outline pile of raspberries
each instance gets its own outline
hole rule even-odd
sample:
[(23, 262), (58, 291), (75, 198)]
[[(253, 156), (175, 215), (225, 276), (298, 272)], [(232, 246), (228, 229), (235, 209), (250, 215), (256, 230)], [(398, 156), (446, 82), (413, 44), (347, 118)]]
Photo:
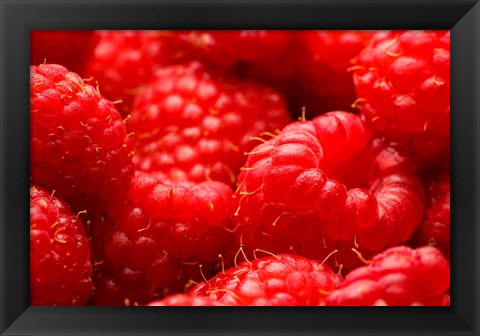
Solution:
[(449, 306), (450, 298), (450, 31), (236, 31), (36, 31), (31, 34), (30, 111), (30, 298), (31, 305), (230, 306)]

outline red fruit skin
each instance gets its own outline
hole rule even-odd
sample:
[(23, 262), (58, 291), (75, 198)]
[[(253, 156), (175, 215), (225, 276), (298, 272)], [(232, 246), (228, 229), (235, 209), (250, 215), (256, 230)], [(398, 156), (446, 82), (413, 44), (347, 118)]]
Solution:
[(32, 185), (30, 189), (30, 304), (37, 306), (55, 306), (86, 305), (92, 290), (92, 269), (89, 246), (83, 226), (82, 221), (70, 211), (67, 205), (60, 199), (51, 195), (40, 187)]
[(198, 281), (204, 276), (209, 276), (222, 261), (220, 256), (227, 252), (234, 237), (231, 225), (231, 202), (232, 190), (226, 185), (219, 182), (209, 181), (197, 184), (190, 182), (161, 182), (147, 174), (137, 171), (126, 193), (118, 196), (108, 204), (106, 217), (100, 222), (92, 223), (93, 233), (92, 242), (100, 252), (96, 254), (100, 258), (101, 266), (96, 274), (93, 301), (96, 305), (128, 305), (143, 304), (171, 293), (176, 293), (184, 290), (191, 280)]
[[(239, 178), (239, 188), (235, 195), (236, 204), (235, 222), (239, 227), (236, 234), (248, 252), (258, 248), (275, 253), (291, 252), (322, 260), (337, 249), (336, 254), (326, 261), (333, 267), (354, 267), (360, 260), (351, 248), (355, 248), (362, 253), (378, 251), (390, 245), (397, 244), (407, 240), (422, 219), (425, 203), (424, 187), (412, 174), (414, 168), (406, 153), (385, 142), (371, 138), (367, 127), (360, 117), (350, 113), (336, 111), (319, 116), (311, 121), (297, 122), (285, 127), (279, 135), (254, 149), (248, 159)], [(347, 176), (358, 173), (362, 178), (358, 181)]]
[(356, 57), (352, 70), (360, 111), (375, 129), (394, 141), (400, 141), (414, 151), (414, 154), (428, 165), (435, 165), (443, 159), (448, 157), (450, 128), (450, 31), (381, 31), (373, 36), (369, 45)]
[(187, 294), (175, 294), (177, 295), (172, 295), (165, 298), (161, 300), (151, 302), (146, 306), (225, 306), (221, 303), (204, 297), (185, 295)]
[(325, 297), (341, 283), (342, 278), (331, 270), (327, 265), (315, 260), (310, 260), (297, 255), (281, 254), (280, 255), (264, 257), (250, 261), (244, 261), (236, 266), (219, 273), (208, 281), (197, 284), (189, 291), (189, 295), (204, 296), (210, 299), (218, 301), (228, 306), (317, 306), (323, 304)]
[(86, 55), (91, 46), (94, 42), (94, 31), (80, 30), (64, 30), (60, 31), (50, 30), (32, 30), (30, 34), (30, 64), (37, 66), (44, 63), (53, 64), (60, 64), (68, 69), (77, 73), (81, 73), (85, 65)]
[(240, 82), (223, 78), (221, 74), (211, 73), (198, 62), (187, 65), (177, 65), (163, 68), (156, 73), (154, 78), (144, 92), (137, 97), (130, 120), (127, 125), (129, 131), (134, 132), (137, 150), (133, 159), (137, 169), (147, 172), (161, 178), (196, 181), (215, 180), (234, 185), (240, 168), (245, 160), (244, 153), (253, 147), (250, 137), (255, 136), (264, 131), (274, 131), (281, 128), (291, 121), (283, 98), (272, 89), (248, 82)]
[(419, 227), (418, 231), (414, 239), (413, 246), (417, 247), (427, 245), (434, 246), (440, 250), (449, 261), (450, 257), (450, 171), (442, 171), (431, 176), (426, 188), (429, 199), (429, 202), (424, 220)]
[(357, 269), (347, 275), (344, 282), (334, 291), (328, 295), (325, 301), (325, 306), (367, 306), (378, 305), (399, 306), (422, 305), (449, 305), (449, 297), (446, 293), (450, 285), (450, 266), (439, 250), (430, 246), (414, 249), (404, 246), (398, 246), (390, 248), (375, 256), (368, 265)]
[(175, 33), (164, 31), (96, 31), (96, 42), (88, 58), (84, 73), (85, 78), (93, 77), (98, 83), (102, 94), (110, 100), (118, 102), (117, 107), (124, 118), (129, 114), (133, 103), (134, 97), (139, 94), (157, 69), (166, 65), (182, 61), (189, 57), (187, 47), (182, 44), (180, 40), (175, 37)]
[(59, 65), (47, 64), (30, 67), (30, 146), (31, 150), (30, 163), (32, 182), (51, 190), (55, 190), (56, 194), (67, 200), (79, 195), (92, 194), (104, 199), (108, 199), (126, 189), (133, 173), (133, 165), (131, 161), (131, 143), (122, 119), (112, 103), (101, 96), (95, 88), (87, 84), (76, 74)]

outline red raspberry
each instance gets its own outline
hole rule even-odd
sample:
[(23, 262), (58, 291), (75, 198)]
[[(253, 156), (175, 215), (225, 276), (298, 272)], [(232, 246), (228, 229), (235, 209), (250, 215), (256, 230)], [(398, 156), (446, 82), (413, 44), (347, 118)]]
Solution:
[(94, 193), (105, 200), (127, 187), (133, 171), (133, 166), (130, 159), (131, 146), (123, 120), (111, 102), (103, 98), (95, 88), (87, 84), (76, 74), (59, 65), (47, 64), (48, 65), (32, 66), (30, 70), (30, 140), (31, 152), (30, 165), (32, 182), (51, 190), (55, 190), (62, 198), (68, 199), (79, 194)]
[(433, 175), (428, 183), (427, 191), (429, 198), (429, 203), (426, 214), (426, 218), (420, 226), (413, 245), (418, 246), (429, 245), (437, 247), (449, 260), (450, 256), (450, 171), (444, 171)]
[(86, 66), (85, 73), (86, 78), (92, 76), (99, 84), (102, 93), (107, 98), (113, 101), (121, 101), (118, 110), (125, 117), (129, 114), (134, 98), (143, 88), (150, 79), (156, 70), (163, 66), (180, 61), (185, 57), (187, 52), (185, 47), (181, 48), (179, 40), (173, 37), (174, 33), (163, 31), (98, 31), (97, 40)]
[(224, 182), (231, 185), (235, 183), (237, 174), (244, 161), (244, 152), (252, 148), (251, 136), (255, 136), (264, 131), (273, 131), (286, 125), (290, 119), (283, 98), (273, 90), (253, 83), (233, 81), (211, 75), (200, 63), (193, 63), (187, 66), (177, 65), (163, 68), (156, 73), (154, 79), (141, 95), (137, 96), (131, 118), (127, 125), (128, 129), (134, 132), (137, 143), (137, 150), (133, 160), (137, 168), (161, 178), (169, 178), (179, 180), (202, 181), (211, 179)]
[(404, 246), (398, 246), (389, 249), (375, 256), (367, 266), (356, 269), (347, 275), (344, 282), (326, 298), (325, 305), (330, 306), (360, 306), (383, 305), (395, 306), (424, 305), (448, 305), (449, 301), (445, 295), (450, 285), (450, 266), (440, 251), (433, 247), (427, 246), (413, 250)]
[(126, 298), (132, 304), (142, 304), (172, 292), (182, 291), (189, 280), (193, 277), (201, 279), (201, 273), (208, 276), (221, 261), (221, 256), (229, 247), (233, 239), (231, 224), (231, 202), (232, 190), (221, 182), (209, 181), (196, 184), (189, 182), (178, 183), (172, 182), (160, 182), (148, 174), (137, 172), (126, 194), (120, 195), (109, 203), (106, 216), (103, 222), (92, 223), (93, 243), (103, 248), (96, 258), (103, 258), (100, 273), (95, 283), (94, 303), (102, 305), (124, 304)]
[[(424, 193), (422, 185), (411, 173), (406, 154), (393, 146), (370, 139), (368, 129), (359, 117), (354, 114), (336, 111), (317, 117), (311, 121), (297, 122), (285, 127), (277, 137), (257, 146), (249, 157), (239, 179), (239, 188), (236, 195), (238, 233), (241, 242), (248, 251), (258, 248), (275, 253), (286, 253), (290, 251), (316, 259), (322, 259), (337, 249), (338, 253), (329, 262), (346, 266), (359, 260), (350, 249), (360, 246), (360, 250), (379, 251), (385, 247), (405, 241), (422, 219), (424, 207)], [(364, 175), (361, 182), (351, 178), (343, 178), (345, 171)]]
[(281, 254), (276, 256), (270, 256), (240, 263), (238, 266), (225, 270), (206, 282), (195, 285), (189, 292), (193, 295), (204, 296), (213, 300), (219, 301), (226, 305), (237, 306), (317, 306), (322, 304), (326, 296), (337, 287), (342, 280), (340, 276), (334, 273), (327, 265), (315, 260), (310, 260), (297, 255)]
[(240, 61), (256, 61), (273, 57), (287, 51), (289, 43), (289, 33), (285, 31), (275, 30), (221, 30), (219, 31), (186, 31), (179, 34), (180, 39), (187, 41), (196, 48), (202, 51), (207, 59), (215, 65), (223, 67), (229, 67)]
[(403, 143), (411, 147), (416, 155), (421, 158), (423, 154), (428, 154), (432, 161), (441, 149), (429, 154), (432, 141), (438, 143), (444, 151), (449, 151), (448, 140), (450, 133), (450, 35), (449, 31), (383, 31), (375, 34), (372, 38), (370, 43), (357, 57), (352, 68), (354, 75), (354, 81), (358, 98), (357, 103), (362, 113), (375, 129), (397, 141), (403, 136)]
[(187, 294), (178, 294), (172, 295), (167, 297), (162, 300), (150, 302), (147, 306), (225, 306), (221, 303), (204, 297), (185, 295)]
[(92, 290), (91, 277), (92, 273), (89, 246), (81, 220), (74, 216), (64, 202), (36, 186), (31, 186), (30, 192), (30, 305), (55, 305), (85, 305), (89, 298)]
[(77, 30), (63, 31), (41, 30), (32, 30), (30, 36), (31, 40), (30, 47), (30, 65), (37, 65), (46, 63), (53, 64), (60, 64), (68, 69), (80, 74), (83, 69), (86, 59), (86, 52), (91, 48), (91, 44), (94, 43), (94, 31)]
[(355, 57), (367, 44), (373, 33), (368, 31), (309, 31), (302, 34), (302, 37), (305, 41), (307, 49), (301, 61), (302, 67), (300, 70), (301, 74), (302, 88), (303, 93), (299, 96), (305, 98), (310, 93), (313, 99), (304, 100), (303, 104), (306, 108), (309, 116), (314, 116), (333, 109), (340, 109), (347, 110), (351, 109), (351, 105), (355, 100), (355, 90), (353, 84), (352, 77), (348, 70), (351, 66), (351, 59)]

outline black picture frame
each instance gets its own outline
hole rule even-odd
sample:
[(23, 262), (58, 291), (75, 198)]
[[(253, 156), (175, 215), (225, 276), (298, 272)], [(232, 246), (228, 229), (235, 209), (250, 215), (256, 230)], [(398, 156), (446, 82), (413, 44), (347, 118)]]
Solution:
[[(204, 1), (200, 0), (154, 1), (140, 1), (0, 0), (1, 48), (0, 81), (0, 240), (0, 332), (4, 335), (193, 335), (258, 335), (362, 334), (399, 335), (403, 334), (460, 335), (479, 335), (480, 306), (479, 283), (479, 227), (479, 183), (480, 51), (480, 3), (473, 0), (388, 1), (364, 0), (258, 0)], [(29, 31), (35, 29), (127, 29), (451, 29), (452, 88), (451, 93), (452, 120), (451, 195), (452, 230), (451, 307), (295, 307), (277, 308), (257, 307), (29, 307), (29, 101)]]

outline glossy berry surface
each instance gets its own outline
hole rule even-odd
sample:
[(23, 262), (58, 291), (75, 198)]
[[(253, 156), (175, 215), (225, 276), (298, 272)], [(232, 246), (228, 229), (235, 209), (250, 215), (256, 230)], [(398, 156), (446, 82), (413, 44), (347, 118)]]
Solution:
[[(311, 121), (297, 122), (285, 127), (280, 134), (256, 147), (248, 159), (240, 177), (236, 198), (235, 221), (239, 227), (237, 233), (242, 244), (249, 250), (259, 248), (275, 253), (286, 253), (290, 251), (313, 258), (323, 259), (335, 250), (339, 253), (327, 261), (333, 266), (345, 265), (358, 260), (351, 248), (376, 251), (408, 239), (422, 218), (425, 205), (423, 185), (411, 174), (411, 168), (408, 164), (408, 153), (403, 153), (387, 143), (378, 144), (371, 137), (366, 124), (355, 114), (336, 111), (317, 117)], [(345, 171), (361, 175), (360, 181), (345, 177)]]
[(448, 305), (445, 295), (450, 286), (450, 266), (439, 250), (430, 246), (413, 249), (403, 246), (398, 246), (389, 249), (375, 256), (368, 265), (357, 269), (348, 274), (342, 284), (326, 298), (325, 305), (330, 306), (360, 306), (383, 305), (397, 306), (422, 305)]
[(208, 274), (222, 259), (218, 256), (227, 250), (233, 237), (231, 231), (231, 200), (232, 190), (226, 185), (219, 182), (209, 181), (197, 184), (190, 182), (179, 183), (159, 181), (147, 174), (138, 172), (133, 179), (126, 194), (120, 195), (109, 203), (106, 216), (103, 221), (92, 224), (93, 233), (93, 244), (100, 246), (97, 256), (103, 256), (96, 281), (99, 283), (93, 299), (97, 304), (108, 305), (114, 302), (124, 302), (126, 298), (132, 305), (136, 302), (142, 304), (171, 292), (181, 291), (193, 276), (201, 279), (201, 272)]
[(37, 306), (58, 306), (85, 305), (89, 298), (92, 290), (92, 266), (90, 260), (90, 250), (82, 221), (70, 211), (66, 203), (37, 186), (31, 186), (30, 191), (30, 304)]
[(449, 152), (448, 140), (450, 133), (450, 33), (443, 31), (382, 31), (375, 34), (366, 48), (356, 57), (352, 71), (358, 99), (357, 104), (363, 114), (375, 129), (397, 141), (401, 141), (408, 146), (421, 158), (423, 154), (429, 154), (431, 162), (444, 151)]
[[(142, 30), (44, 31), (30, 31), (30, 71), (31, 305), (144, 306), (450, 306), (450, 31), (406, 30)], [(170, 309), (155, 308), (160, 323)]]
[(109, 31), (96, 31), (95, 42), (88, 58), (84, 73), (85, 78), (93, 78), (98, 84), (103, 95), (110, 100), (118, 102), (117, 107), (124, 118), (130, 113), (134, 97), (139, 94), (157, 69), (163, 66), (180, 61), (187, 57), (187, 51), (179, 47), (179, 40), (173, 38), (172, 33), (164, 31)]
[(133, 159), (137, 169), (150, 173), (160, 178), (196, 181), (215, 180), (234, 185), (240, 168), (244, 161), (244, 153), (253, 147), (250, 137), (255, 136), (264, 131), (272, 132), (286, 125), (290, 119), (283, 97), (272, 89), (253, 83), (228, 80), (211, 73), (199, 63), (192, 63), (188, 65), (178, 65), (163, 68), (156, 73), (154, 78), (142, 94), (137, 97), (130, 120), (127, 125), (129, 131), (134, 132), (137, 149)]
[(107, 100), (92, 86), (87, 84), (76, 74), (59, 65), (48, 64), (30, 67), (30, 148), (31, 152), (30, 163), (32, 182), (55, 192), (66, 200), (80, 194), (94, 194), (103, 199), (109, 199), (127, 187), (133, 173), (133, 166), (130, 158), (132, 149), (124, 122), (112, 102)]
[(276, 255), (243, 262), (238, 265), (218, 274), (206, 282), (198, 284), (191, 289), (188, 293), (198, 296), (205, 296), (211, 299), (219, 301), (226, 305), (237, 306), (317, 306), (322, 304), (326, 296), (337, 287), (342, 280), (340, 276), (334, 273), (330, 268), (319, 261), (306, 259), (300, 256), (284, 254)]

